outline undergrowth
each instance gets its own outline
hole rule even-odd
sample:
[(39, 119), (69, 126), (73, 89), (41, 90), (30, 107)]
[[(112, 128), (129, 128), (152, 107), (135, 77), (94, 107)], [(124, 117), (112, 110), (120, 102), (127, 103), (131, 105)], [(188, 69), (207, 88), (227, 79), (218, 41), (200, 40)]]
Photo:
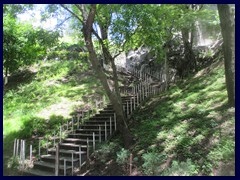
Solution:
[(88, 109), (95, 104), (95, 100), (102, 98), (103, 92), (99, 82), (94, 76), (87, 63), (77, 60), (73, 60), (71, 61), (52, 61), (40, 62), (30, 67), (25, 67), (14, 74), (9, 79), (9, 84), (4, 87), (3, 108), (3, 117), (4, 153), (4, 164), (11, 157), (13, 149), (13, 142), (15, 138), (22, 139), (28, 139), (30, 144), (33, 137), (52, 136), (55, 130), (59, 130), (59, 124), (71, 119), (71, 114), (80, 109)]
[[(172, 86), (169, 91), (153, 98), (147, 103), (146, 107), (139, 110), (135, 116), (135, 121), (138, 125), (132, 127), (132, 131), (138, 140), (133, 151), (143, 159), (143, 170), (146, 175), (174, 175), (178, 174), (193, 175), (222, 175), (221, 169), (223, 165), (230, 164), (227, 168), (232, 169), (235, 157), (235, 109), (227, 106), (227, 94), (225, 84), (224, 68), (222, 63), (218, 63), (217, 67), (211, 68), (208, 67), (209, 72), (195, 77), (190, 78), (183, 83)], [(150, 165), (144, 165), (150, 161), (146, 153), (150, 152), (157, 152), (156, 159), (152, 159), (153, 163), (157, 159), (158, 155), (166, 155), (166, 159), (157, 162), (153, 169)], [(149, 106), (154, 104), (149, 112)], [(187, 165), (190, 164), (188, 170)], [(229, 175), (234, 175), (234, 173)]]

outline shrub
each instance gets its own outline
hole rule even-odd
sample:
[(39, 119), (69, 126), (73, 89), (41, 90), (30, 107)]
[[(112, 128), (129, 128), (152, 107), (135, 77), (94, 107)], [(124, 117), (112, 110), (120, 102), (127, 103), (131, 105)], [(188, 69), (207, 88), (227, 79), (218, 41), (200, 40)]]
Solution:
[(165, 161), (166, 157), (166, 155), (165, 154), (161, 154), (154, 152), (149, 152), (147, 153), (146, 153), (142, 155), (144, 162), (142, 166), (143, 170), (143, 172), (147, 175), (156, 175), (160, 174), (161, 168), (160, 170), (160, 165)]
[(99, 149), (95, 151), (95, 157), (96, 159), (101, 161), (101, 162), (105, 163), (110, 156), (113, 155), (117, 146), (117, 144), (113, 142), (108, 143), (110, 144), (101, 144), (99, 148), (97, 148)]
[(173, 161), (171, 167), (166, 170), (162, 173), (162, 175), (167, 176), (190, 176), (197, 175), (198, 171), (197, 173), (197, 168), (195, 164), (189, 159), (188, 158), (186, 162), (183, 162)]
[(128, 161), (130, 154), (129, 150), (127, 150), (123, 148), (118, 152), (117, 153), (117, 157), (116, 162), (120, 165), (126, 165)]

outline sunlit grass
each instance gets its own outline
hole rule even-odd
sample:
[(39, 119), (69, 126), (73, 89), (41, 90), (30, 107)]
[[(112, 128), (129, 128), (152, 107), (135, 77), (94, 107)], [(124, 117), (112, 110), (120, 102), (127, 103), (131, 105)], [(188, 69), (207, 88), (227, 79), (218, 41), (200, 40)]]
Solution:
[[(30, 69), (35, 71), (35, 75), (31, 81), (27, 83), (16, 84), (16, 88), (8, 90), (5, 92), (3, 100), (3, 120), (4, 118), (3, 127), (3, 133), (5, 137), (14, 132), (20, 132), (26, 122), (36, 117), (48, 120), (53, 115), (63, 116), (65, 118), (69, 118), (75, 107), (82, 106), (84, 103), (82, 97), (95, 93), (95, 87), (100, 85), (98, 81), (93, 77), (84, 75), (88, 68), (87, 64), (77, 61), (47, 61), (46, 62), (42, 62), (33, 65)], [(101, 92), (102, 88), (98, 88), (98, 92)]]
[[(182, 161), (191, 160), (198, 168), (197, 170), (203, 174), (209, 175), (213, 173), (213, 168), (218, 168), (219, 162), (228, 162), (234, 160), (235, 146), (234, 138), (235, 136), (235, 122), (234, 109), (232, 112), (227, 105), (227, 95), (223, 65), (221, 64), (212, 69), (207, 73), (201, 73), (183, 84), (179, 84), (171, 87), (169, 91), (159, 96), (159, 105), (151, 110), (153, 112), (147, 112), (150, 116), (140, 112), (136, 117), (136, 119), (141, 119), (137, 127), (133, 129), (135, 135), (138, 139), (138, 146), (135, 147), (135, 151), (139, 152), (143, 152), (153, 151), (170, 156), (175, 155), (175, 160)], [(167, 99), (161, 101), (162, 97), (170, 97)]]

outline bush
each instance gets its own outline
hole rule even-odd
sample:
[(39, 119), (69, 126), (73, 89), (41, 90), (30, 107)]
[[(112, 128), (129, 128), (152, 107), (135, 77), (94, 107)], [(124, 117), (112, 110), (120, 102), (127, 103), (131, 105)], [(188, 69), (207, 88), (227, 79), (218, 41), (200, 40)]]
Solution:
[(147, 153), (146, 153), (142, 155), (144, 162), (142, 166), (143, 170), (143, 172), (147, 175), (159, 175), (161, 171), (160, 166), (165, 160), (166, 159), (166, 155), (165, 154), (161, 154), (154, 152), (149, 152)]
[(117, 146), (117, 144), (113, 142), (108, 143), (110, 144), (101, 144), (99, 148), (98, 146), (98, 150), (95, 151), (95, 157), (96, 159), (101, 161), (103, 163), (107, 162), (107, 159), (112, 155), (113, 155)]
[(195, 164), (189, 159), (188, 158), (186, 162), (183, 162), (173, 161), (171, 167), (164, 171), (165, 172), (161, 174), (164, 176), (190, 176), (197, 175), (198, 171), (197, 173), (197, 168)]
[(120, 165), (126, 165), (128, 161), (130, 154), (129, 150), (127, 150), (123, 148), (118, 152), (117, 153), (117, 157), (116, 162)]
[(117, 152), (117, 157), (116, 162), (123, 167), (124, 171), (127, 171), (128, 163), (130, 155), (130, 154), (129, 150), (122, 148), (121, 150)]

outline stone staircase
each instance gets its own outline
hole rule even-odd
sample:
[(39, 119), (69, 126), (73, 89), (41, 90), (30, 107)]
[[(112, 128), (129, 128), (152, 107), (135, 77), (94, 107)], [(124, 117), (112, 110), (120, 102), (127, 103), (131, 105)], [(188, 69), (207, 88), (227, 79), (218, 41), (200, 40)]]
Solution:
[[(96, 144), (108, 140), (111, 136), (117, 129), (117, 123), (116, 115), (111, 104), (108, 104), (106, 107), (90, 118), (86, 121), (79, 125), (80, 122), (72, 121), (72, 127), (76, 127), (78, 128), (67, 129), (68, 131), (66, 137), (61, 139), (57, 146), (48, 150), (46, 155), (41, 155), (38, 161), (34, 161), (33, 168), (25, 170), (24, 173), (26, 175), (39, 176), (51, 176), (60, 175), (58, 176), (74, 175), (81, 170), (81, 168), (85, 165), (87, 160), (92, 152), (94, 152), (96, 148)], [(126, 117), (132, 114), (132, 113), (141, 103), (147, 97), (153, 94), (160, 93), (165, 87), (154, 87), (154, 81), (149, 82), (149, 78), (152, 76), (150, 73), (140, 74), (143, 73), (136, 70), (129, 71), (120, 69), (119, 72), (120, 73), (131, 81), (130, 83), (135, 83), (135, 85), (129, 89), (123, 91), (122, 101), (123, 107)], [(58, 174), (54, 174), (56, 169), (58, 170)], [(155, 78), (158, 82), (159, 82), (159, 78)], [(56, 159), (59, 159), (59, 162), (57, 163)], [(58, 168), (57, 168), (56, 164), (59, 164)], [(134, 82), (138, 80), (137, 84)], [(57, 155), (60, 158), (56, 158)]]
[[(59, 143), (59, 176), (68, 175), (74, 175), (76, 170), (79, 171), (85, 163), (90, 154), (89, 153), (94, 151), (96, 147), (96, 143), (99, 143), (108, 140), (111, 135), (116, 131), (116, 116), (114, 111), (112, 105), (109, 104), (102, 110), (97, 114), (82, 124), (79, 128), (72, 131)], [(42, 155), (39, 161), (34, 162), (34, 167), (31, 169), (25, 170), (25, 175), (42, 176), (54, 176), (55, 172), (56, 148), (48, 149), (48, 155)], [(127, 112), (133, 111), (134, 107), (133, 100), (134, 96), (126, 96), (122, 98), (123, 104), (125, 108), (126, 115), (127, 117)], [(136, 97), (135, 102), (136, 104)]]

